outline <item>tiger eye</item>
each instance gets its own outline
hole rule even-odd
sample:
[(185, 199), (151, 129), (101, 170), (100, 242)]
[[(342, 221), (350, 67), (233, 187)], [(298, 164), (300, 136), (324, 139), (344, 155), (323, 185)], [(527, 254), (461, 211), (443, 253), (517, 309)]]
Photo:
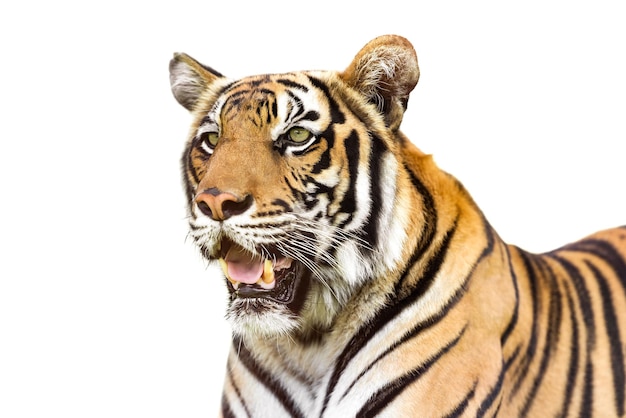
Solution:
[(307, 130), (303, 128), (298, 127), (294, 127), (289, 130), (288, 133), (289, 140), (290, 140), (297, 143), (301, 143), (307, 140), (311, 137), (311, 133)]
[(204, 137), (203, 139), (209, 146), (214, 147), (218, 144), (219, 137), (218, 133), (214, 132), (208, 132), (203, 135)]

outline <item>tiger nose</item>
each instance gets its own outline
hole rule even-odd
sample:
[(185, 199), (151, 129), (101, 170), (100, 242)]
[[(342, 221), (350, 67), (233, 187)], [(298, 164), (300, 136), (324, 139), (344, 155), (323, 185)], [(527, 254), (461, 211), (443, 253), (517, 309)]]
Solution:
[(200, 211), (205, 215), (217, 221), (223, 221), (233, 216), (238, 215), (244, 212), (252, 205), (253, 199), (249, 194), (242, 198), (227, 192), (222, 192), (215, 188), (210, 188), (196, 195), (195, 201)]

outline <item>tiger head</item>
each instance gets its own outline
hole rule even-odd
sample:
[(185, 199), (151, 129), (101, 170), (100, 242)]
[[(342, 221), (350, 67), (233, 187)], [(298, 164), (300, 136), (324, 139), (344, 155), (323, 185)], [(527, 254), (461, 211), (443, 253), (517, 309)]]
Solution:
[(398, 129), (407, 105), (409, 94), (417, 84), (419, 73), (415, 51), (406, 39), (392, 34), (374, 39), (359, 52), (345, 71), (311, 71), (254, 76), (233, 80), (183, 54), (175, 54), (170, 64), (171, 87), (176, 100), (192, 113), (193, 122), (182, 160), (184, 182), (188, 203), (190, 234), (204, 256), (221, 264), (230, 296), (227, 311), (234, 333), (240, 336), (268, 336), (286, 334), (304, 337), (329, 328), (361, 286), (397, 271), (405, 253), (408, 197), (400, 190), (399, 183), (407, 180), (400, 149), (404, 138)]

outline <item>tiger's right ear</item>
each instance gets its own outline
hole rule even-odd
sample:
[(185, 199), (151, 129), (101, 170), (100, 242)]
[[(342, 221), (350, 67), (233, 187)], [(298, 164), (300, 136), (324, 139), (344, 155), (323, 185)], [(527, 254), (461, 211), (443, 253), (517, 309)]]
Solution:
[(383, 114), (388, 127), (393, 130), (398, 129), (408, 103), (409, 95), (418, 82), (420, 74), (415, 50), (407, 39), (396, 35), (385, 35), (374, 39), (364, 46), (355, 57), (351, 64), (341, 75), (344, 80), (363, 95), (365, 99), (377, 106), (379, 111)]
[(169, 65), (171, 90), (174, 96), (179, 103), (188, 110), (192, 111), (202, 93), (216, 80), (223, 77), (223, 75), (209, 67), (200, 63), (186, 54), (182, 53), (175, 53)]

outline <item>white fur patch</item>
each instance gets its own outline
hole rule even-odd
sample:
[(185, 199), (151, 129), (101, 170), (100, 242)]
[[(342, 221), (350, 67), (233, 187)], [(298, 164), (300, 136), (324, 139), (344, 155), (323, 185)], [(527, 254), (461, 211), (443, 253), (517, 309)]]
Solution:
[[(287, 308), (272, 302), (267, 303), (256, 300), (250, 301), (243, 299), (237, 299), (230, 304), (227, 311), (226, 318), (230, 323), (234, 334), (242, 337), (251, 336), (263, 336), (270, 337), (278, 335), (287, 335), (299, 326), (297, 318), (293, 316)], [(266, 307), (262, 313), (257, 313), (255, 308), (244, 306), (251, 303), (258, 304), (263, 303)], [(240, 309), (245, 311), (245, 313), (239, 313)]]
[(410, 208), (397, 207), (398, 202), (397, 195), (397, 167), (398, 163), (392, 153), (386, 153), (382, 159), (380, 183), (381, 193), (381, 201), (382, 205), (377, 227), (379, 232), (379, 236), (377, 252), (382, 255), (382, 262), (375, 271), (379, 274), (383, 274), (385, 270), (392, 269), (402, 257), (402, 253), (406, 238), (406, 216), (403, 216)]

